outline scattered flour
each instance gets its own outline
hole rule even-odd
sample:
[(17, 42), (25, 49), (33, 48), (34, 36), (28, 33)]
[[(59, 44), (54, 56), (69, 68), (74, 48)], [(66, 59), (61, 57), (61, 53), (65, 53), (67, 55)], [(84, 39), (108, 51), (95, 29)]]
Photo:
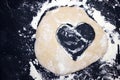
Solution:
[(41, 73), (38, 73), (32, 62), (29, 62), (30, 66), (30, 76), (32, 76), (34, 80), (43, 80), (41, 75), (39, 74)]
[(73, 79), (75, 75), (76, 74), (70, 74), (66, 76), (70, 77), (68, 78), (70, 79), (65, 79), (65, 77), (64, 76), (60, 76), (60, 78), (55, 80), (73, 80)]

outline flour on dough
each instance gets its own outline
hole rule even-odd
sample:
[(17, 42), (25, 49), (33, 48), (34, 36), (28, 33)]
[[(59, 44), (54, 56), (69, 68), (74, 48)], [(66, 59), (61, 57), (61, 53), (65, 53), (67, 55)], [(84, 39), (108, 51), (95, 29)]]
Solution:
[[(107, 38), (104, 31), (102, 29), (95, 21), (90, 18), (82, 8), (78, 7), (60, 7), (56, 9), (46, 12), (45, 16), (42, 19), (37, 29), (36, 35), (35, 50), (35, 54), (40, 64), (47, 69), (52, 72), (59, 75), (62, 75), (78, 71), (79, 70), (83, 69), (96, 61), (102, 57), (106, 52), (108, 44), (107, 42)], [(79, 23), (86, 23), (90, 25), (91, 25), (95, 32), (95, 37), (93, 41), (87, 49), (83, 52), (81, 56), (78, 57), (76, 61), (74, 61), (68, 53), (61, 45), (57, 40), (56, 36), (56, 32), (58, 28), (61, 24), (67, 24), (65, 23), (69, 23), (75, 26)]]

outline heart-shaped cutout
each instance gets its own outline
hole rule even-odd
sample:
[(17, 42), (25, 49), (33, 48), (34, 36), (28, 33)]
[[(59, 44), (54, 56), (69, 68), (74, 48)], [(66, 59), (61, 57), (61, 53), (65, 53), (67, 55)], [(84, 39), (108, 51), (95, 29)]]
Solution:
[(95, 37), (95, 33), (93, 28), (91, 27), (92, 26), (86, 23), (82, 23), (80, 24), (75, 27), (70, 24), (67, 24), (61, 25), (57, 31), (57, 35), (58, 41), (68, 53), (70, 56), (71, 54), (72, 59), (75, 61), (77, 60), (78, 56), (80, 56), (88, 47), (93, 41)]

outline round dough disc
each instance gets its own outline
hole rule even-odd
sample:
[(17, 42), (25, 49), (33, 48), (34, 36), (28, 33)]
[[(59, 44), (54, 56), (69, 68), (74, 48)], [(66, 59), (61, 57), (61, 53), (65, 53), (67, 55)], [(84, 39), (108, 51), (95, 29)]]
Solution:
[[(46, 12), (45, 16), (42, 19), (38, 27), (36, 34), (35, 50), (35, 54), (40, 64), (47, 69), (52, 72), (59, 75), (62, 75), (78, 71), (79, 70), (83, 69), (99, 59), (104, 55), (107, 49), (107, 38), (104, 31), (102, 29), (97, 23), (88, 16), (84, 10), (79, 7), (61, 7), (54, 10)], [(91, 25), (95, 32), (95, 38), (91, 44), (82, 54), (76, 61), (72, 60), (70, 56), (68, 54), (66, 50), (61, 46), (57, 40), (56, 36), (56, 32), (58, 28), (61, 24), (69, 23), (75, 26), (79, 23), (83, 23), (83, 22)]]

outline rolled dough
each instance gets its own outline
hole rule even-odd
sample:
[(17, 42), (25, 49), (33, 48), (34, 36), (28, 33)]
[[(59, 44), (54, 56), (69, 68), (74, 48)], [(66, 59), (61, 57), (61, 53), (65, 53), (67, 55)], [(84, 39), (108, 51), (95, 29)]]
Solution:
[[(35, 50), (35, 54), (40, 64), (47, 69), (52, 72), (59, 75), (62, 75), (70, 73), (75, 72), (77, 71), (85, 68), (99, 59), (104, 55), (107, 49), (108, 44), (107, 39), (107, 38), (104, 31), (102, 29), (95, 21), (90, 18), (82, 8), (78, 7), (61, 7), (54, 10), (48, 11), (42, 19), (37, 29), (36, 35)], [(94, 40), (91, 44), (76, 61), (72, 60), (70, 56), (68, 55), (66, 50), (58, 43), (56, 36), (56, 32), (58, 28), (61, 24), (70, 23), (74, 26), (75, 26), (79, 23), (84, 23), (82, 22), (89, 24), (93, 27), (94, 30), (96, 35)]]

